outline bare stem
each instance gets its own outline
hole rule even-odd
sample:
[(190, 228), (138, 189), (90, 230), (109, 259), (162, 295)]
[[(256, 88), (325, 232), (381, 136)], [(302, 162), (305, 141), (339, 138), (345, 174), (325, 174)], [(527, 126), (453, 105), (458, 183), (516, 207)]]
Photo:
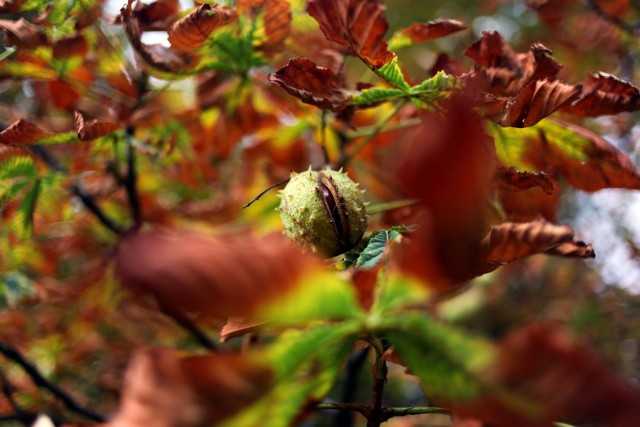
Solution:
[(5, 343), (0, 340), (0, 353), (9, 359), (18, 364), (38, 387), (48, 390), (57, 398), (70, 410), (81, 415), (90, 420), (101, 423), (107, 421), (105, 416), (89, 408), (83, 406), (77, 402), (67, 393), (58, 386), (45, 378), (34, 364), (23, 356), (18, 350)]
[(255, 202), (259, 200), (262, 196), (271, 190), (277, 187), (288, 183), (290, 179), (285, 180), (272, 185), (260, 193), (246, 204), (243, 207), (243, 209), (247, 208)]
[(132, 141), (133, 128), (127, 127), (125, 135), (126, 135), (127, 151), (127, 174), (123, 182), (127, 195), (134, 224), (132, 229), (138, 229), (142, 223), (142, 214), (137, 187), (137, 176), (135, 150)]

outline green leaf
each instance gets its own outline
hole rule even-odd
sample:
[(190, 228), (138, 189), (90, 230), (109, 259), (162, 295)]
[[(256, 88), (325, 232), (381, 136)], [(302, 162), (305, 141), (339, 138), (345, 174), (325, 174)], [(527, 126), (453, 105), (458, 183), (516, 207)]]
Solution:
[(404, 78), (404, 76), (398, 64), (397, 56), (393, 58), (393, 59), (380, 68), (373, 70), (376, 74), (385, 80), (390, 84), (406, 92), (410, 91), (410, 87)]
[(54, 145), (58, 144), (61, 145), (65, 144), (82, 142), (78, 136), (77, 132), (64, 132), (56, 134), (49, 137), (43, 138), (32, 143), (38, 145)]
[(359, 305), (356, 294), (349, 282), (332, 272), (313, 272), (304, 279), (304, 286), (300, 286), (292, 292), (278, 299), (277, 303), (269, 306), (255, 317), (273, 324), (288, 324), (303, 325), (315, 321), (328, 320), (357, 319), (361, 318), (365, 315)]
[(496, 350), (490, 342), (437, 322), (424, 313), (412, 311), (383, 318), (381, 327), (400, 358), (413, 374), (417, 375), (429, 395), (437, 396), (452, 401), (469, 401), (479, 396), (485, 385), (481, 376), (496, 360)]
[(410, 37), (403, 31), (395, 31), (388, 41), (388, 49), (392, 51), (396, 51), (403, 48), (410, 46), (414, 43)]
[(28, 156), (13, 156), (0, 164), (0, 180), (21, 177), (35, 177), (36, 173), (35, 165), (32, 158)]
[(389, 101), (406, 96), (406, 92), (400, 89), (376, 87), (362, 90), (360, 94), (351, 98), (350, 103), (352, 105), (366, 105)]
[(379, 281), (375, 296), (374, 303), (371, 310), (371, 316), (367, 320), (370, 326), (377, 328), (377, 323), (380, 318), (390, 315), (395, 315), (395, 312), (406, 307), (422, 304), (428, 301), (430, 294), (427, 287), (420, 281), (404, 275), (396, 274), (392, 274)]
[(33, 233), (33, 222), (34, 214), (38, 199), (41, 193), (41, 189), (42, 183), (41, 179), (36, 179), (19, 208), (18, 209), (16, 217), (19, 218), (20, 232), (20, 236), (24, 237)]
[(341, 369), (343, 363), (356, 341), (358, 328), (355, 323), (343, 323), (345, 324), (324, 325), (305, 331), (289, 331), (282, 334), (267, 350), (264, 356), (274, 369), (277, 383), (274, 389), (258, 402), (231, 419), (223, 423), (221, 427), (288, 427), (306, 404), (321, 400), (332, 387)]
[(356, 261), (356, 266), (363, 269), (370, 269), (375, 267), (381, 262), (387, 243), (391, 241), (398, 241), (401, 237), (401, 233), (410, 231), (410, 228), (405, 226), (394, 226), (388, 230), (376, 231), (371, 234), (366, 245), (362, 250)]
[(452, 91), (458, 89), (460, 86), (460, 80), (441, 71), (434, 76), (417, 85), (410, 88), (411, 100), (418, 108), (429, 109), (434, 109), (437, 103), (449, 96)]

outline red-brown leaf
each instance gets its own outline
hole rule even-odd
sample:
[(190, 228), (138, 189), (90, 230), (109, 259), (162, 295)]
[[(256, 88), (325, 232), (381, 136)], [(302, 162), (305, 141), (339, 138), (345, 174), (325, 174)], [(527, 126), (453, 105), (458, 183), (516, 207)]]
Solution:
[(467, 29), (466, 25), (460, 21), (452, 19), (440, 18), (435, 20), (423, 23), (414, 23), (409, 27), (398, 31), (406, 35), (415, 43), (427, 41), (443, 37)]
[(201, 6), (173, 24), (168, 32), (168, 39), (172, 46), (174, 48), (184, 52), (192, 52), (198, 49), (215, 29), (228, 24), (236, 18), (235, 12), (227, 7), (222, 7), (206, 3)]
[(0, 29), (5, 31), (4, 41), (6, 45), (13, 45), (20, 48), (25, 48), (29, 49), (46, 44), (47, 44), (47, 39), (42, 28), (22, 18), (15, 21), (11, 20), (0, 20)]
[(80, 35), (73, 35), (75, 36), (66, 37), (56, 41), (53, 45), (53, 54), (54, 58), (65, 58), (73, 56), (79, 56), (83, 57), (88, 51), (88, 44), (84, 36)]
[(86, 122), (82, 114), (76, 111), (74, 114), (74, 119), (76, 130), (80, 139), (83, 141), (90, 141), (101, 137), (113, 132), (121, 126), (118, 123), (110, 121), (101, 121), (96, 119)]
[(607, 188), (617, 188), (640, 189), (640, 175), (628, 157), (600, 136), (588, 130), (574, 124), (554, 119), (554, 121), (571, 130), (581, 137), (589, 140), (589, 146), (580, 149), (586, 154), (586, 159), (578, 159), (568, 154), (555, 145), (548, 142), (542, 133), (525, 155), (525, 159), (538, 170), (557, 172), (563, 175), (574, 188), (586, 191), (595, 191)]
[[(141, 31), (163, 31), (167, 29), (180, 11), (180, 5), (178, 0), (157, 0), (151, 3), (146, 3), (138, 2), (133, 10), (133, 14), (137, 21)], [(116, 19), (114, 23), (119, 24), (122, 22), (122, 17), (120, 14)]]
[(267, 47), (271, 50), (276, 49), (282, 45), (291, 32), (291, 6), (288, 0), (266, 0), (264, 7), (264, 29), (267, 40)]
[(193, 66), (195, 62), (195, 58), (182, 52), (167, 48), (159, 44), (146, 44), (141, 41), (142, 35), (139, 24), (132, 11), (132, 7), (133, 0), (128, 0), (128, 4), (121, 9), (122, 22), (128, 39), (133, 49), (145, 63), (157, 69), (168, 72), (172, 72), (187, 69)]
[(223, 343), (232, 338), (242, 336), (246, 334), (256, 332), (266, 323), (262, 322), (249, 321), (243, 318), (239, 318), (229, 318), (222, 328), (220, 332), (220, 342)]
[(554, 185), (545, 172), (537, 172), (519, 171), (513, 168), (499, 167), (494, 178), (496, 186), (503, 190), (513, 190), (513, 191), (530, 189), (531, 188), (538, 187), (548, 194), (552, 194), (554, 190)]
[(383, 39), (388, 28), (388, 24), (384, 13), (385, 7), (380, 0), (309, 0), (307, 11), (319, 24), (326, 38), (341, 45), (350, 47), (354, 54), (360, 57), (365, 63), (374, 68), (379, 68), (393, 59), (394, 54), (387, 49), (387, 44)]
[(0, 12), (3, 13), (16, 13), (21, 11), (21, 6), (27, 1), (25, 0), (0, 0)]
[(640, 89), (629, 82), (621, 80), (614, 76), (604, 73), (596, 73), (598, 74), (588, 76), (583, 86), (580, 97), (573, 103), (564, 107), (563, 111), (574, 115), (583, 116), (614, 115), (623, 112), (630, 112), (640, 109)]
[(158, 427), (198, 427), (215, 424), (236, 413), (262, 396), (272, 385), (272, 376), (270, 370), (251, 359), (238, 355), (208, 355), (180, 357), (171, 349), (153, 349), (135, 353), (126, 372), (124, 389), (119, 410), (115, 416), (106, 426), (111, 427), (146, 427), (152, 425)]
[[(491, 269), (491, 265), (497, 266), (515, 261), (530, 255), (550, 251), (556, 255), (570, 252), (566, 246), (561, 250), (552, 251), (563, 243), (571, 243), (578, 246), (585, 246), (585, 244), (575, 240), (573, 230), (567, 226), (561, 226), (541, 221), (536, 221), (527, 223), (505, 223), (492, 227), (482, 242), (483, 260)], [(585, 255), (592, 258), (596, 255), (592, 251), (585, 251)]]
[(305, 103), (315, 105), (324, 109), (329, 109), (335, 112), (341, 110), (346, 104), (349, 98), (349, 93), (342, 87), (341, 82), (331, 69), (316, 66), (312, 61), (304, 58), (297, 58), (289, 61), (289, 63), (272, 74), (269, 74), (268, 78), (270, 82), (285, 89), (285, 90)]
[(568, 85), (558, 81), (538, 80), (530, 83), (516, 96), (507, 108), (506, 118), (500, 123), (505, 126), (524, 127), (532, 126), (570, 102), (578, 96), (580, 88), (572, 85)]
[(538, 323), (513, 332), (499, 346), (498, 359), (493, 368), (486, 373), (486, 381), (503, 387), (537, 405), (540, 412), (527, 416), (508, 404), (508, 400), (486, 396), (473, 403), (454, 408), (456, 412), (472, 416), (496, 427), (530, 427), (551, 426), (554, 421), (567, 420), (573, 424), (592, 423), (614, 427), (633, 427), (637, 425), (640, 405), (640, 392), (619, 378), (599, 360), (592, 350), (566, 330), (557, 325)]
[(122, 284), (135, 292), (152, 294), (158, 301), (162, 309), (169, 312), (175, 309), (193, 311), (212, 316), (245, 315), (264, 302), (285, 292), (296, 283), (301, 273), (310, 266), (306, 258), (290, 246), (282, 235), (259, 239), (247, 235), (221, 240), (200, 235), (171, 233), (150, 232), (126, 236), (120, 242), (115, 262), (115, 270)]
[(25, 145), (33, 143), (45, 137), (51, 136), (51, 133), (44, 131), (34, 124), (24, 119), (20, 119), (9, 126), (0, 133), (0, 144), (13, 145)]

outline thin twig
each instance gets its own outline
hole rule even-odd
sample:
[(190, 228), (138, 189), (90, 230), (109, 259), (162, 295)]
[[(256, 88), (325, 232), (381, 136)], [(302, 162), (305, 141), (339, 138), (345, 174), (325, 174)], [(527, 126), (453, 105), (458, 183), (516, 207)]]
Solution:
[(636, 30), (630, 25), (623, 21), (617, 17), (607, 14), (600, 6), (597, 1), (591, 0), (587, 0), (586, 3), (587, 8), (591, 10), (601, 18), (617, 27), (623, 31), (633, 36), (636, 36)]
[(260, 193), (246, 204), (243, 207), (243, 209), (247, 208), (255, 202), (259, 200), (262, 196), (271, 190), (279, 186), (286, 184), (291, 180), (289, 179), (282, 181), (272, 185)]
[(173, 307), (169, 307), (159, 304), (161, 311), (175, 321), (180, 326), (192, 335), (193, 338), (201, 345), (205, 348), (213, 352), (217, 351), (217, 346), (198, 326), (195, 322), (179, 309)]
[(127, 174), (124, 179), (123, 184), (126, 191), (134, 224), (132, 229), (139, 229), (142, 223), (142, 214), (138, 191), (137, 190), (137, 177), (136, 162), (135, 149), (132, 142), (133, 128), (128, 126), (125, 133), (125, 137), (127, 145)]
[[(124, 229), (118, 225), (110, 218), (106, 214), (97, 204), (90, 194), (88, 194), (80, 182), (75, 182), (71, 187), (71, 193), (79, 198), (85, 207), (107, 228), (116, 234), (120, 235), (124, 233)], [(35, 145), (28, 148), (43, 161), (52, 171), (58, 173), (66, 173), (67, 171), (58, 161), (56, 157), (45, 147)]]
[(4, 356), (20, 365), (26, 373), (37, 386), (45, 389), (52, 393), (57, 398), (62, 401), (66, 408), (87, 418), (93, 421), (101, 423), (106, 421), (106, 417), (100, 413), (83, 406), (77, 402), (68, 394), (58, 386), (45, 378), (34, 364), (28, 360), (16, 349), (5, 343), (0, 340), (0, 351)]

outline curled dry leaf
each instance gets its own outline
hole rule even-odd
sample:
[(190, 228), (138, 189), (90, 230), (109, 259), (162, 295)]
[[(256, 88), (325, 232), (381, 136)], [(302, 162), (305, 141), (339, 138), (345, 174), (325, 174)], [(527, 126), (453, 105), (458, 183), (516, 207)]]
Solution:
[(42, 28), (22, 18), (15, 21), (11, 20), (0, 20), (0, 29), (5, 30), (4, 43), (7, 45), (14, 46), (21, 48), (31, 49), (48, 43), (47, 38)]
[(201, 46), (215, 29), (228, 24), (236, 18), (235, 12), (227, 7), (222, 7), (205, 3), (197, 9), (193, 11), (172, 25), (168, 32), (168, 39), (174, 49), (184, 52), (193, 52)]
[(307, 11), (319, 24), (326, 38), (343, 46), (349, 47), (354, 55), (358, 56), (371, 67), (377, 69), (394, 59), (394, 54), (387, 49), (387, 44), (383, 39), (388, 28), (388, 24), (385, 15), (385, 8), (381, 0), (309, 0)]
[[(640, 393), (620, 379), (597, 358), (594, 352), (567, 330), (557, 325), (546, 323), (538, 323), (513, 332), (499, 344), (498, 359), (493, 368), (487, 371), (485, 380), (488, 384), (507, 389), (513, 397), (518, 396), (525, 405), (518, 410), (514, 405), (509, 405), (509, 399), (487, 395), (471, 403), (454, 406), (454, 412), (480, 419), (488, 424), (500, 427), (522, 426), (527, 427), (552, 426), (554, 421), (568, 421), (573, 424), (594, 423), (615, 427), (631, 427), (637, 425)], [(524, 410), (528, 408), (529, 414)]]
[(558, 81), (538, 80), (530, 83), (508, 104), (505, 117), (501, 120), (501, 124), (505, 126), (522, 127), (532, 126), (570, 102), (578, 96), (580, 88), (572, 85), (568, 85)]
[(187, 233), (150, 232), (127, 235), (120, 241), (115, 261), (115, 271), (123, 285), (135, 292), (152, 294), (157, 300), (161, 308), (170, 313), (174, 310), (188, 310), (211, 316), (249, 315), (255, 308), (274, 297), (280, 296), (296, 284), (300, 275), (311, 266), (311, 262), (291, 246), (283, 236), (274, 235), (261, 239), (249, 236), (237, 236), (223, 240)]
[(174, 72), (190, 68), (195, 65), (195, 58), (182, 52), (167, 48), (159, 44), (148, 44), (142, 43), (142, 35), (139, 23), (132, 11), (132, 6), (133, 0), (128, 0), (127, 5), (121, 9), (121, 14), (123, 26), (128, 39), (132, 47), (139, 57), (147, 64), (159, 70), (167, 72)]
[(640, 89), (629, 82), (620, 79), (612, 75), (603, 72), (593, 75), (589, 75), (582, 87), (581, 93), (578, 99), (570, 105), (566, 105), (561, 111), (580, 116), (593, 116), (617, 114), (621, 112), (630, 112), (640, 109)]
[(519, 171), (514, 168), (503, 167), (499, 167), (494, 178), (494, 184), (502, 190), (524, 190), (536, 187), (538, 187), (543, 190), (546, 194), (552, 194), (554, 191), (554, 184), (545, 172), (539, 172)]
[[(167, 29), (180, 11), (180, 4), (178, 0), (157, 0), (151, 3), (147, 3), (137, 2), (133, 10), (133, 14), (139, 25), (141, 31), (162, 31)], [(122, 24), (122, 16), (120, 15), (116, 18), (114, 23), (118, 24)]]
[(228, 318), (227, 321), (223, 326), (220, 332), (220, 342), (224, 343), (229, 339), (258, 331), (266, 323), (262, 322), (251, 321), (243, 318)]
[(24, 119), (20, 119), (9, 126), (0, 133), (0, 144), (9, 145), (24, 145), (31, 144), (45, 137), (51, 136), (51, 133), (44, 131), (34, 124)]
[(335, 112), (341, 110), (346, 104), (350, 96), (347, 90), (342, 87), (342, 83), (338, 77), (330, 69), (316, 66), (312, 61), (304, 58), (297, 58), (289, 61), (289, 63), (272, 74), (269, 74), (268, 78), (270, 82), (285, 89), (285, 90), (305, 103), (315, 105), (321, 108), (330, 110)]
[(423, 42), (443, 37), (467, 29), (466, 25), (460, 21), (452, 19), (440, 18), (435, 20), (423, 23), (413, 23), (410, 27), (399, 30), (398, 32), (407, 36), (415, 43)]
[(291, 32), (291, 6), (288, 0), (266, 0), (264, 7), (264, 29), (267, 40), (267, 46), (268, 50), (279, 49)]
[(171, 349), (154, 349), (135, 353), (126, 372), (124, 388), (119, 409), (116, 415), (106, 426), (111, 427), (144, 427), (153, 425), (159, 427), (201, 427), (211, 425), (231, 416), (261, 397), (271, 387), (272, 377), (270, 370), (252, 359), (239, 355), (208, 355), (180, 357)]
[(86, 122), (82, 114), (76, 111), (74, 114), (74, 119), (76, 130), (81, 141), (90, 141), (106, 135), (121, 127), (118, 123), (110, 121), (101, 121), (96, 119)]

